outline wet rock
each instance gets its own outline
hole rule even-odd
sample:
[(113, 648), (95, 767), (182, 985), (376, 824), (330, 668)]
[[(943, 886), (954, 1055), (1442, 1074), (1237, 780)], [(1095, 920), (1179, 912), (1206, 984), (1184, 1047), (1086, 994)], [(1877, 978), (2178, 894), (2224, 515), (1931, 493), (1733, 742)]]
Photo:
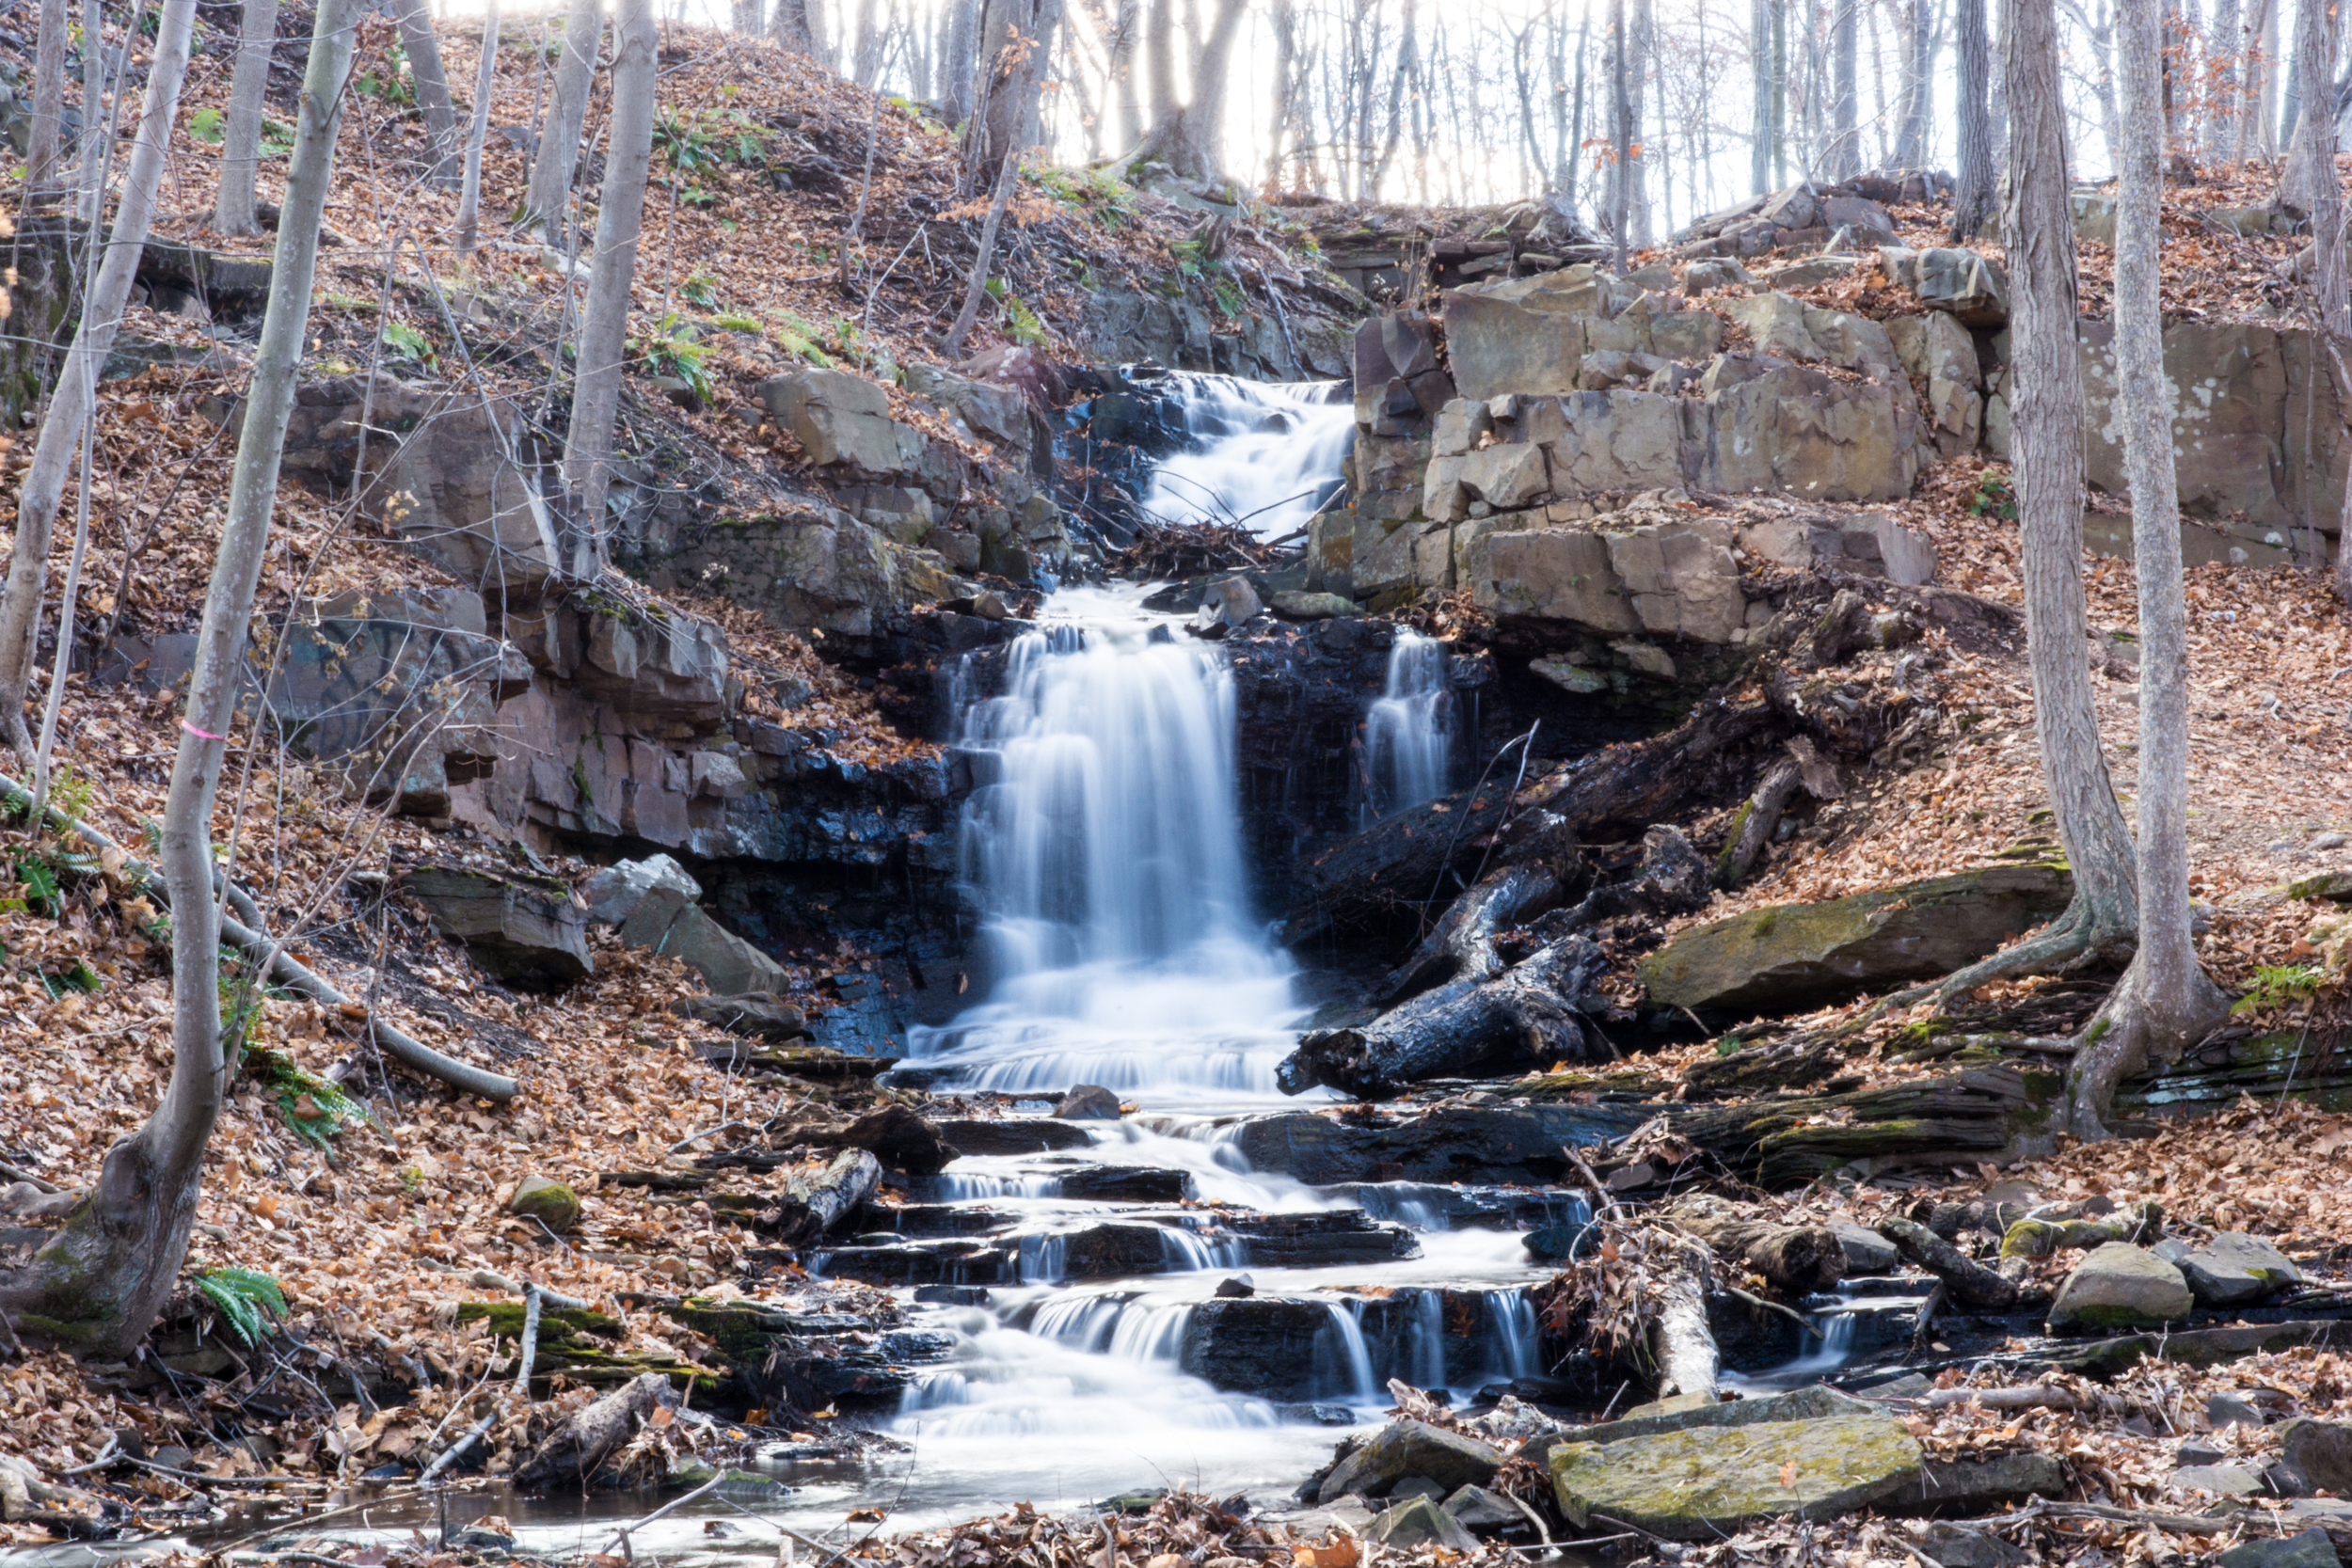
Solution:
[(1900, 1260), (1899, 1250), (1875, 1231), (1846, 1219), (1834, 1219), (1829, 1222), (1844, 1248), (1848, 1263), (1848, 1274), (1854, 1276), (1884, 1275), (1895, 1271)]
[(1922, 1470), (1919, 1443), (1900, 1423), (1883, 1416), (1859, 1414), (1811, 1420), (1756, 1422), (1722, 1431), (1684, 1430), (1611, 1442), (1567, 1441), (1550, 1448), (1548, 1459), (1560, 1508), (1580, 1529), (1597, 1513), (1674, 1540), (1713, 1540), (1762, 1519), (1790, 1514), (1821, 1520), (1882, 1504), (1916, 1483)]
[(1528, 1516), (1507, 1498), (1478, 1485), (1469, 1484), (1459, 1488), (1444, 1499), (1441, 1510), (1468, 1529), (1489, 1531), (1529, 1528)]
[(781, 993), (790, 987), (790, 975), (748, 942), (727, 930), (674, 887), (654, 887), (644, 895), (618, 932), (622, 943), (678, 958), (699, 974), (717, 994)]
[(2297, 1417), (2283, 1422), (2279, 1430), (2282, 1454), (2286, 1462), (2299, 1471), (2314, 1488), (2342, 1495), (2352, 1492), (2352, 1423), (2321, 1420)]
[(2072, 895), (2072, 875), (2060, 864), (2032, 863), (1994, 865), (1819, 903), (1768, 907), (1687, 929), (1641, 962), (1640, 971), (1653, 1005), (1750, 1013), (1816, 1006), (1882, 986), (1940, 976), (1974, 960), (2064, 909)]
[(1197, 1306), (1186, 1318), (1177, 1352), (1180, 1370), (1223, 1390), (1247, 1392), (1272, 1401), (1303, 1401), (1317, 1392), (1318, 1381), (1311, 1353), (1319, 1338), (1331, 1332), (1331, 1311), (1322, 1304), (1263, 1296), (1239, 1299), (1211, 1299)]
[(2220, 1232), (2205, 1244), (2193, 1246), (2175, 1239), (2160, 1243), (2153, 1250), (2156, 1256), (2177, 1266), (2200, 1305), (2210, 1307), (2238, 1306), (2255, 1302), (2303, 1281), (2296, 1265), (2267, 1241), (2240, 1232)]
[(1065, 1171), (1058, 1179), (1058, 1193), (1061, 1197), (1107, 1202), (1157, 1203), (1178, 1203), (1191, 1196), (1191, 1177), (1182, 1170), (1108, 1165), (1086, 1165)]
[(720, 996), (716, 995), (678, 998), (670, 1004), (671, 1012), (750, 1038), (781, 1042), (806, 1035), (808, 1020), (803, 1008), (769, 993), (754, 992), (740, 995)]
[(1255, 1296), (1255, 1288), (1247, 1275), (1236, 1275), (1220, 1280), (1213, 1293), (1216, 1299), (1246, 1299)]
[(1249, 1261), (1255, 1266), (1312, 1268), (1337, 1264), (1379, 1262), (1414, 1256), (1419, 1249), (1412, 1231), (1406, 1226), (1381, 1223), (1355, 1210), (1241, 1215), (1229, 1218), (1225, 1228), (1247, 1243)]
[(1594, 1228), (1590, 1221), (1582, 1222), (1564, 1222), (1542, 1226), (1524, 1234), (1522, 1243), (1532, 1258), (1544, 1262), (1563, 1262), (1573, 1259), (1579, 1246), (1586, 1243)]
[(2138, 1246), (2118, 1242), (2098, 1246), (2083, 1258), (2061, 1286), (2049, 1311), (2048, 1326), (2054, 1333), (2069, 1329), (2156, 1326), (2188, 1318), (2195, 1301), (2180, 1269)]
[(1446, 1489), (1431, 1479), (1423, 1476), (1413, 1475), (1402, 1478), (1388, 1488), (1387, 1497), (1393, 1502), (1404, 1502), (1421, 1498), (1441, 1503), (1447, 1493)]
[(912, 1294), (915, 1303), (968, 1307), (984, 1307), (992, 1300), (990, 1291), (983, 1287), (950, 1285), (929, 1285), (917, 1287)]
[(1406, 1476), (1423, 1476), (1446, 1488), (1487, 1483), (1503, 1462), (1504, 1455), (1493, 1446), (1419, 1420), (1404, 1419), (1392, 1422), (1340, 1462), (1323, 1482), (1317, 1497), (1326, 1503), (1351, 1493), (1379, 1495)]
[(1118, 1097), (1105, 1087), (1093, 1085), (1080, 1085), (1068, 1091), (1057, 1103), (1053, 1114), (1058, 1119), (1077, 1121), (1105, 1120), (1118, 1121), (1123, 1114)]
[(1281, 1173), (1316, 1185), (1383, 1180), (1441, 1181), (1464, 1179), (1549, 1184), (1569, 1172), (1560, 1148), (1631, 1132), (1645, 1117), (1633, 1107), (1571, 1104), (1516, 1107), (1447, 1106), (1379, 1125), (1351, 1124), (1310, 1112), (1289, 1112), (1251, 1118), (1237, 1131), (1233, 1145), (1255, 1171)]
[(507, 1202), (507, 1212), (520, 1217), (538, 1220), (558, 1233), (567, 1232), (577, 1225), (582, 1211), (580, 1200), (569, 1186), (537, 1174), (524, 1177)]
[(803, 1259), (812, 1274), (881, 1285), (910, 1286), (1008, 1282), (1013, 1278), (1015, 1257), (1008, 1248), (985, 1242), (953, 1237), (907, 1241), (892, 1244), (860, 1244), (811, 1250)]
[(658, 886), (675, 890), (689, 902), (698, 901), (704, 894), (700, 884), (675, 859), (663, 853), (637, 861), (623, 861), (594, 873), (580, 888), (591, 922), (617, 927), (625, 922), (648, 892)]
[(1438, 1545), (1455, 1552), (1468, 1553), (1477, 1549), (1476, 1538), (1431, 1497), (1421, 1495), (1383, 1512), (1365, 1533), (1369, 1540), (1402, 1550)]
[(1087, 1148), (1094, 1142), (1092, 1135), (1080, 1128), (1059, 1121), (1027, 1119), (1020, 1120), (951, 1120), (936, 1124), (942, 1141), (960, 1155), (977, 1156), (1036, 1153)]
[(421, 903), (437, 931), (461, 942), (484, 971), (509, 984), (535, 988), (560, 986), (594, 972), (585, 939), (585, 913), (562, 883), (534, 884), (460, 867), (421, 866), (403, 875), (400, 887)]
[(2315, 1525), (2293, 1536), (2258, 1538), (2243, 1542), (2213, 1558), (2213, 1568), (2341, 1568), (2340, 1557), (2328, 1531)]

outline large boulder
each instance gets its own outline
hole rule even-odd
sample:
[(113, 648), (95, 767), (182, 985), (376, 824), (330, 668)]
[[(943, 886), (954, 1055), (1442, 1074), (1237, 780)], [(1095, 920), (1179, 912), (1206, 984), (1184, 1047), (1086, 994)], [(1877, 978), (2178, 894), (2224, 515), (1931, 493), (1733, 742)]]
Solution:
[(1594, 300), (1557, 282), (1565, 273), (1507, 283), (1459, 288), (1447, 294), (1444, 317), (1447, 347), (1454, 383), (1461, 396), (1478, 402), (1508, 393), (1554, 394), (1575, 391), (1587, 341), (1585, 325)]
[(2050, 1330), (2158, 1327), (2188, 1318), (2196, 1302), (2180, 1269), (2146, 1249), (2127, 1243), (2114, 1242), (2101, 1245), (2085, 1256), (2062, 1284), (2047, 1316)]
[(1467, 553), (1473, 599), (1480, 609), (1506, 623), (1549, 623), (1589, 633), (1613, 636), (1642, 633), (1727, 644), (1746, 625), (1747, 608), (1729, 524), (1716, 518), (1692, 519), (1615, 530), (1571, 524), (1531, 531), (1492, 532), (1473, 541)]
[(1492, 1479), (1506, 1456), (1486, 1442), (1410, 1418), (1394, 1421), (1343, 1459), (1323, 1481), (1317, 1499), (1327, 1504), (1352, 1493), (1378, 1497), (1405, 1477), (1424, 1477), (1439, 1485), (1442, 1495), (1463, 1485), (1483, 1485)]
[(2207, 1243), (2193, 1246), (2178, 1240), (2163, 1241), (2153, 1249), (2155, 1255), (2178, 1268), (2200, 1305), (2210, 1307), (2240, 1306), (2261, 1300), (2303, 1280), (2297, 1266), (2268, 1241), (2241, 1232), (2219, 1232)]
[(1884, 514), (1864, 513), (1810, 517), (1795, 516), (1767, 518), (1740, 525), (1736, 539), (1740, 547), (1787, 571), (1805, 571), (1827, 568), (1861, 576), (1883, 578), (1908, 586), (1924, 586), (1933, 580), (1936, 560), (1933, 546), (1923, 534), (1905, 527)]
[(1931, 427), (1941, 450), (1948, 456), (1973, 451), (1981, 439), (1983, 414), (1981, 377), (1973, 337), (1956, 317), (1939, 310), (1895, 318), (1884, 324), (1892, 343), (1906, 371), (1925, 388)]
[(1941, 247), (1919, 250), (1886, 245), (1878, 252), (1882, 270), (1895, 282), (1910, 290), (1928, 309), (1950, 315), (1968, 326), (1998, 327), (2007, 324), (2009, 309), (2009, 286), (2000, 262), (1972, 250)]
[(659, 886), (674, 889), (690, 902), (701, 899), (702, 886), (675, 860), (666, 854), (657, 854), (639, 861), (623, 861), (592, 874), (580, 889), (589, 921), (617, 927), (625, 922), (648, 892)]
[(504, 983), (537, 989), (562, 985), (593, 973), (593, 961), (585, 943), (586, 914), (566, 886), (558, 882), (531, 882), (459, 866), (427, 864), (405, 873), (400, 887), (422, 905), (437, 931), (464, 944), (477, 964)]
[(2352, 1423), (2296, 1417), (2284, 1422), (2278, 1428), (2283, 1458), (2315, 1488), (2342, 1496), (2352, 1492)]
[(1984, 956), (2062, 911), (2072, 897), (2072, 874), (2061, 864), (2037, 863), (1991, 866), (1817, 903), (1766, 907), (1684, 930), (1641, 962), (1640, 973), (1653, 1003), (1660, 1006), (1748, 1013), (1812, 1007), (1878, 987), (1941, 976)]
[(700, 974), (715, 994), (733, 995), (755, 992), (782, 993), (789, 989), (790, 976), (768, 956), (724, 927), (674, 887), (658, 887), (648, 891), (617, 932), (624, 944), (676, 958)]
[(882, 476), (911, 472), (921, 463), (927, 442), (921, 433), (892, 419), (887, 395), (878, 384), (847, 372), (812, 367), (759, 382), (754, 395), (777, 423), (789, 430), (814, 464), (822, 467), (843, 466), (865, 474)]
[(710, 592), (761, 612), (780, 628), (859, 639), (878, 637), (902, 626), (914, 605), (955, 597), (969, 591), (935, 551), (914, 547), (833, 507), (815, 506), (741, 518), (724, 518), (650, 553), (646, 573), (656, 588), (680, 587)]
[(1809, 1520), (1825, 1519), (1876, 1506), (1916, 1481), (1921, 1470), (1921, 1446), (1901, 1423), (1883, 1416), (1857, 1413), (1807, 1420), (1760, 1422), (1721, 1430), (1689, 1429), (1605, 1442), (1569, 1441), (1551, 1446), (1548, 1458), (1559, 1507), (1581, 1529), (1597, 1516), (1673, 1540), (1716, 1540), (1763, 1519), (1791, 1514)]

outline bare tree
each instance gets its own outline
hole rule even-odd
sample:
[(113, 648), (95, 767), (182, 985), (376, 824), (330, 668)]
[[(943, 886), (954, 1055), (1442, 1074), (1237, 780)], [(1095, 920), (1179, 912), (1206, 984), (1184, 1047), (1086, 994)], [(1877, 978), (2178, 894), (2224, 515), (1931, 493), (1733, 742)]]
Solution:
[[(99, 265), (81, 301), (81, 319), (51, 398), (19, 496), (15, 534), (5, 588), (0, 590), (0, 731), (27, 766), (35, 753), (24, 713), (56, 514), (86, 420), (93, 416), (98, 374), (116, 337), (148, 234), (167, 160), (167, 146), (185, 71), (196, 0), (165, 0), (141, 112), (116, 213)], [(58, 657), (70, 657), (63, 635)], [(85, 114), (96, 119), (94, 101)]]
[[(819, 41), (821, 27), (816, 0), (776, 0), (771, 17), (771, 37), (778, 44), (786, 49), (804, 54), (823, 64), (826, 59)], [(971, 0), (961, 0), (967, 6)]]
[(1613, 233), (1614, 270), (1621, 275), (1628, 270), (1629, 238), (1630, 209), (1629, 170), (1632, 132), (1632, 110), (1629, 87), (1629, 41), (1626, 25), (1625, 0), (1610, 0), (1610, 26), (1611, 75), (1609, 212)]
[(608, 530), (605, 517), (614, 428), (625, 365), (628, 315), (647, 182), (656, 108), (657, 35), (650, 0), (619, 0), (615, 8), (612, 117), (591, 276), (579, 342), (572, 404), (564, 457), (564, 473), (575, 531), (572, 571), (581, 578), (594, 575), (608, 559)]
[(1833, 9), (1831, 136), (1825, 169), (1833, 181), (1848, 180), (1860, 172), (1857, 77), (1857, 8), (1863, 0), (1832, 0)]
[(2199, 965), (2191, 928), (2186, 835), (2187, 747), (2187, 643), (2169, 389), (2164, 374), (2158, 266), (2163, 144), (2159, 78), (2164, 0), (2122, 0), (2119, 8), (2121, 129), (2113, 312), (2118, 385), (2132, 514), (2141, 641), (2137, 871), (2137, 945), (2131, 965), (2082, 1037), (2070, 1071), (2069, 1123), (2083, 1138), (2103, 1138), (2115, 1089), (2122, 1078), (2200, 1038), (2227, 1015), (2228, 1000)]
[(763, 0), (730, 0), (730, 25), (736, 33), (757, 38), (764, 29)]
[(2206, 163), (2217, 165), (2234, 157), (2236, 147), (2237, 86), (2242, 60), (2242, 35), (2240, 0), (2216, 0), (2208, 45), (2213, 57), (2210, 74), (2211, 107), (2206, 126), (2204, 156)]
[[(572, 0), (554, 79), (554, 89), (533, 158), (520, 221), (522, 227), (554, 240), (559, 237), (575, 173), (596, 63), (601, 46), (603, 0)], [(779, 0), (778, 18), (782, 18), (792, 0)]]
[(57, 177), (62, 132), (64, 60), (67, 36), (71, 26), (71, 0), (41, 0), (36, 53), (33, 96), (28, 132), (27, 185), (35, 190), (52, 184)]
[(434, 17), (427, 0), (394, 0), (394, 12), (428, 140), (428, 176), (437, 183), (453, 184), (458, 144), (453, 105), (438, 47)]
[(274, 53), (278, 0), (245, 0), (230, 102), (224, 126), (224, 141), (213, 227), (224, 235), (247, 236), (260, 232), (255, 211), (255, 191), (266, 87)]
[[(195, 1215), (204, 1154), (232, 1072), (221, 1041), (218, 911), (215, 898), (212, 816), (228, 734), (234, 720), (254, 600), (267, 542), (287, 420), (292, 408), (314, 273), (318, 234), (331, 176), (340, 98), (351, 57), (350, 0), (320, 0), (279, 227), (270, 294), (247, 396), (223, 531), (199, 631), (190, 690), (163, 822), (160, 862), (172, 908), (173, 1066), (163, 1100), (143, 1128), (108, 1149), (95, 1190), (0, 1296), (26, 1309), (24, 1324), (92, 1352), (120, 1356), (145, 1337), (181, 1268)], [(177, 10), (183, 60), (193, 0), (178, 0), (165, 9), (167, 39)], [(158, 40), (158, 76), (167, 45)]]
[[(1232, 53), (1248, 0), (1218, 0), (1206, 35), (1193, 58), (1189, 99), (1179, 99), (1174, 87), (1171, 0), (1153, 0), (1151, 76), (1153, 123), (1139, 144), (1118, 160), (1116, 167), (1127, 172), (1156, 159), (1179, 176), (1211, 181), (1221, 177), (1221, 130)], [(1059, 0), (1026, 0), (1035, 12), (1059, 11)], [(1002, 114), (1007, 128), (1020, 121), (1009, 107)], [(993, 162), (985, 162), (976, 169), (976, 179), (993, 170)], [(999, 4), (1020, 5), (1021, 0), (999, 0)], [(991, 119), (998, 118), (992, 103)]]
[(1974, 239), (1993, 208), (1994, 177), (1987, 94), (1990, 73), (1990, 52), (1986, 31), (1985, 0), (1956, 0), (1958, 168), (1949, 236), (1957, 244)]
[[(2335, 162), (2337, 137), (2335, 117), (2319, 106), (2330, 103), (2339, 27), (2333, 6), (2324, 0), (2306, 0), (2297, 7), (2295, 55), (2295, 78), (2299, 82), (2324, 84), (2309, 100), (2315, 111), (2295, 116), (2295, 133), (2278, 190), (2278, 201), (2315, 217), (2318, 205), (2326, 201), (2341, 210), (2341, 194)], [(2344, 280), (2339, 274), (2332, 289), (2320, 280), (2322, 301), (2342, 301)]]
[[(1109, 95), (1113, 112), (1112, 143), (1120, 150), (1137, 145), (1143, 135), (1142, 102), (1135, 64), (1142, 20), (1140, 0), (1118, 0), (1108, 41)], [(1291, 10), (1289, 0), (1278, 0), (1277, 23), (1278, 32)]]
[(486, 0), (475, 93), (465, 149), (457, 225), (460, 258), (469, 258), (477, 245), (482, 167), (492, 96), (496, 86), (496, 71), (501, 24), (500, 0)]
[[(943, 356), (951, 361), (961, 358), (966, 337), (976, 323), (993, 262), (995, 239), (1018, 176), (1020, 144), (1006, 148), (1000, 155), (991, 204), (983, 223), (973, 269), (960, 310), (943, 344)], [(1061, 0), (1042, 0), (1031, 20), (1041, 33), (1034, 46), (1022, 53), (1014, 63), (1014, 74), (1005, 88), (1013, 98), (1029, 105), (1029, 117), (1019, 124), (1018, 135), (1022, 144), (1033, 134), (1049, 39), (1059, 18)]]
[(1907, 169), (1923, 167), (1927, 162), (1928, 127), (1933, 87), (1934, 27), (1933, 0), (1904, 0), (1903, 8), (1906, 14), (1905, 51), (1902, 72), (1900, 122), (1894, 156), (1895, 166)]
[(2237, 56), (2241, 73), (2240, 93), (2235, 111), (2231, 161), (2241, 166), (2250, 156), (2265, 155), (2271, 135), (2266, 111), (2275, 71), (2271, 42), (2275, 33), (2276, 0), (2251, 0), (2241, 34), (2242, 43)]

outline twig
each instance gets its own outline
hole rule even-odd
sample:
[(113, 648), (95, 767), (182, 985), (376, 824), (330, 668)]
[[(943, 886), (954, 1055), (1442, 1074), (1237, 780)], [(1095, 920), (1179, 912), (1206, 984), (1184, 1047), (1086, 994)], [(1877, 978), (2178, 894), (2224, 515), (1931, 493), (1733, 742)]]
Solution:
[(698, 1498), (719, 1487), (727, 1478), (726, 1471), (722, 1471), (708, 1481), (638, 1520), (618, 1529), (605, 1548), (608, 1553), (612, 1543), (620, 1544), (632, 1561), (633, 1554), (628, 1539), (631, 1532), (650, 1525), (682, 1506)]

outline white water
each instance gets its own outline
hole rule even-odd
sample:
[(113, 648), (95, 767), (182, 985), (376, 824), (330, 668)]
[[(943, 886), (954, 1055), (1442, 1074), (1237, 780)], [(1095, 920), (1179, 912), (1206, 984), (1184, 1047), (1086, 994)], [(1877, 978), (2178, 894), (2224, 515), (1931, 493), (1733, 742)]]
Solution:
[(981, 940), (988, 997), (946, 1028), (911, 1030), (912, 1056), (953, 1070), (956, 1082), (977, 1088), (1056, 1093), (1084, 1082), (1124, 1093), (1151, 1087), (1157, 1104), (1200, 1106), (1275, 1101), (1274, 1068), (1294, 1043), (1293, 966), (1248, 911), (1236, 808), (1232, 679), (1217, 651), (1174, 630), (1175, 621), (1136, 609), (1141, 591), (1060, 593), (1013, 648), (1003, 694), (970, 706), (958, 737), (980, 782), (965, 808), (959, 836), (965, 875), (985, 914)]
[(1418, 805), (1445, 792), (1448, 781), (1454, 706), (1446, 678), (1447, 653), (1443, 643), (1408, 629), (1399, 628), (1387, 663), (1383, 695), (1370, 706), (1365, 724), (1365, 744), (1373, 794), (1366, 806), (1369, 817), (1384, 816)]
[(1186, 427), (1200, 450), (1168, 457), (1159, 466), (1142, 508), (1160, 522), (1232, 524), (1269, 540), (1283, 537), (1303, 528), (1336, 483), (1355, 427), (1352, 401), (1332, 401), (1340, 383), (1257, 384), (1218, 376), (1170, 377), (1173, 393), (1183, 401)]

